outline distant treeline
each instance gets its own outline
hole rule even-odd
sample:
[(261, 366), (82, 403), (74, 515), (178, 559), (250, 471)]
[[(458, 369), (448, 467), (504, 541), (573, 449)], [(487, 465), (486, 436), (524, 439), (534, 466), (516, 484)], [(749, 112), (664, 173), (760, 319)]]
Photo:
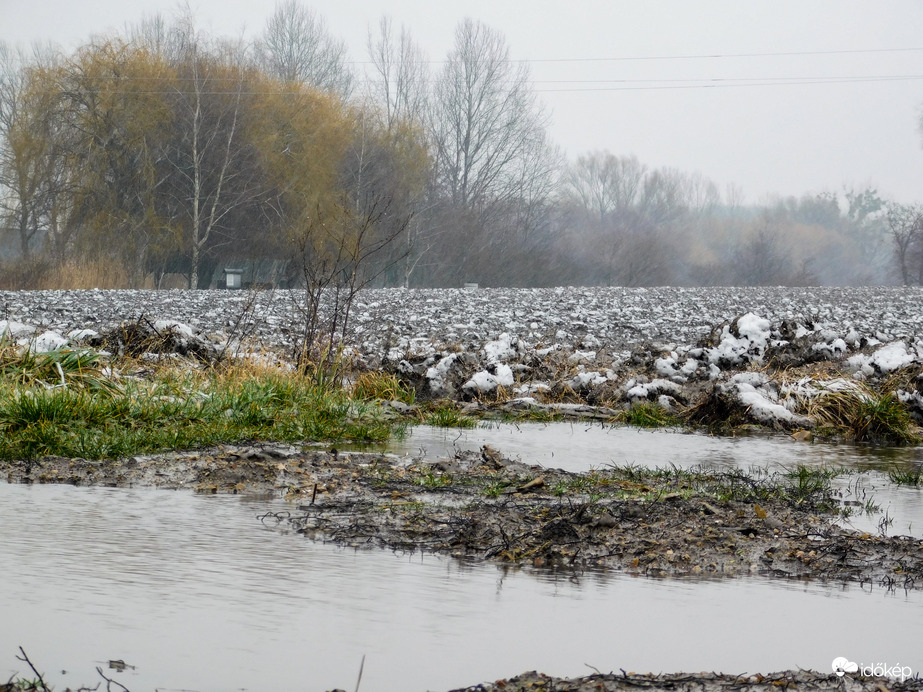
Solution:
[(383, 19), (369, 35), (367, 71), (355, 73), (343, 42), (330, 35), (321, 16), (291, 0), (279, 4), (259, 38), (252, 43), (211, 37), (198, 30), (190, 14), (149, 17), (119, 35), (95, 39), (68, 55), (49, 45), (26, 49), (0, 44), (0, 288), (162, 285), (164, 278), (181, 276), (189, 287), (208, 287), (222, 267), (245, 261), (284, 261), (293, 284), (326, 267), (329, 281), (346, 272), (351, 285), (458, 286), (466, 282), (512, 286), (583, 285), (770, 285), (923, 283), (923, 216), (919, 207), (890, 204), (871, 189), (849, 190), (746, 206), (733, 186), (722, 194), (702, 175), (647, 167), (635, 158), (598, 150), (569, 161), (547, 136), (548, 116), (532, 89), (527, 64), (512, 60), (502, 35), (474, 19), (458, 25), (454, 46), (436, 71), (408, 32)]

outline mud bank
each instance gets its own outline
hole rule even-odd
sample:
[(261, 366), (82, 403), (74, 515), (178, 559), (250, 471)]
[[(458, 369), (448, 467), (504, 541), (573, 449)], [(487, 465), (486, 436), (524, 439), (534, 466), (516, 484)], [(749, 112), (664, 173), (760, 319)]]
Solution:
[[(277, 444), (254, 444), (140, 456), (104, 462), (54, 457), (31, 461), (2, 462), (0, 470), (8, 482), (165, 488), (203, 493), (232, 493), (288, 497), (290, 510), (262, 514), (258, 519), (268, 526), (297, 531), (309, 539), (368, 549), (446, 554), (463, 561), (491, 562), (528, 571), (551, 570), (572, 574), (601, 569), (658, 577), (717, 579), (748, 574), (833, 582), (852, 581), (887, 589), (914, 589), (923, 582), (923, 542), (905, 537), (885, 538), (843, 530), (832, 522), (840, 500), (815, 478), (615, 468), (585, 473), (571, 473), (520, 463), (489, 447), (434, 461)], [(618, 671), (575, 678), (555, 678), (534, 671), (494, 682), (457, 681), (471, 684), (452, 692), (635, 690), (718, 692), (726, 690), (765, 692), (776, 689), (899, 692), (921, 689), (921, 681), (791, 670), (761, 675), (737, 675), (706, 672), (651, 674)]]
[(616, 692), (645, 690), (649, 692), (717, 692), (727, 690), (738, 692), (769, 692), (779, 690), (797, 690), (803, 692), (817, 692), (837, 690), (848, 692), (902, 692), (921, 689), (923, 682), (918, 679), (896, 680), (858, 676), (854, 673), (841, 677), (800, 670), (773, 673), (766, 675), (735, 676), (710, 673), (643, 675), (621, 672), (566, 679), (552, 677), (535, 672), (530, 672), (505, 680), (458, 689), (451, 692), (521, 692), (539, 690), (550, 692)]
[(909, 537), (884, 537), (848, 530), (833, 522), (842, 505), (820, 478), (794, 475), (754, 477), (743, 474), (617, 467), (585, 473), (571, 473), (520, 463), (489, 447), (433, 462), (380, 454), (353, 453), (265, 444), (133, 457), (106, 463), (53, 457), (34, 461), (3, 462), (3, 473), (10, 482), (190, 489), (202, 493), (247, 493), (283, 495), (292, 501), (292, 510), (263, 516), (262, 522), (296, 530), (310, 539), (356, 547), (445, 554), (459, 559), (520, 565), (528, 568), (569, 570), (610, 569), (637, 575), (715, 577), (757, 574), (779, 577), (875, 584), (888, 588), (913, 589), (923, 584), (923, 542)]

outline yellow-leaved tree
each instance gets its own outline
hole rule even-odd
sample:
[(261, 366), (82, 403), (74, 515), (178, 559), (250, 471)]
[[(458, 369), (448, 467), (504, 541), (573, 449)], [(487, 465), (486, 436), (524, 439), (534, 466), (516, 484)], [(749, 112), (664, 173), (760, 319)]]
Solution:
[(62, 164), (60, 206), (49, 238), (52, 251), (60, 258), (71, 253), (113, 258), (125, 263), (135, 284), (143, 280), (150, 253), (160, 251), (169, 240), (169, 224), (158, 211), (157, 197), (163, 181), (158, 161), (174, 120), (166, 95), (175, 73), (161, 58), (117, 39), (87, 45), (61, 66), (37, 75), (38, 89), (55, 97), (51, 115), (55, 125), (55, 142)]

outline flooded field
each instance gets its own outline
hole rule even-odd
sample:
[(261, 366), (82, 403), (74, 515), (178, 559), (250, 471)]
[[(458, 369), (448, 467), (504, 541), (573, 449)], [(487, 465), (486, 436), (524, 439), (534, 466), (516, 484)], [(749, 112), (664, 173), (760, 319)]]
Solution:
[(888, 662), (923, 669), (923, 595), (850, 586), (846, 588), (755, 578), (716, 581), (658, 580), (590, 573), (575, 581), (539, 571), (507, 570), (490, 565), (468, 566), (453, 560), (376, 551), (353, 551), (317, 544), (264, 527), (255, 517), (281, 503), (224, 496), (206, 497), (172, 491), (0, 485), (0, 525), (5, 526), (0, 558), (5, 566), (0, 604), (5, 620), (18, 625), (0, 630), (0, 676), (22, 669), (13, 656), (21, 644), (54, 685), (96, 684), (95, 666), (117, 658), (136, 668), (112, 675), (132, 689), (352, 689), (365, 655), (362, 689), (446, 690), (537, 668), (557, 675), (583, 675), (593, 670), (675, 671), (722, 670), (738, 673), (805, 667), (827, 672), (832, 658), (842, 655), (859, 662)]
[(801, 465), (844, 467), (859, 470), (873, 469), (886, 470), (894, 464), (923, 463), (923, 447), (878, 447), (849, 444), (805, 443), (796, 441), (786, 435), (757, 434), (737, 437), (716, 436), (679, 430), (638, 428), (633, 426), (575, 422), (551, 423), (493, 424), (488, 422), (471, 429), (459, 429), (419, 426), (410, 427), (406, 436), (378, 447), (368, 446), (362, 448), (394, 452), (402, 455), (436, 457), (451, 455), (456, 450), (476, 450), (486, 443), (528, 463), (577, 472), (612, 465), (632, 464), (646, 467), (675, 466), (686, 469), (696, 466), (725, 470), (758, 467), (775, 470)]
[[(826, 672), (835, 657), (923, 669), (923, 596), (921, 592), (748, 577), (722, 580), (655, 579), (592, 571), (575, 578), (545, 570), (508, 568), (425, 555), (348, 549), (313, 542), (256, 517), (292, 507), (280, 499), (196, 495), (183, 491), (2, 484), (0, 488), (0, 561), (9, 567), (0, 580), (0, 613), (17, 627), (0, 630), (0, 677), (24, 670), (14, 656), (20, 644), (56, 686), (96, 684), (95, 666), (119, 659), (134, 667), (112, 675), (132, 689), (352, 689), (365, 656), (361, 689), (446, 690), (536, 669), (555, 675), (579, 676), (598, 670), (763, 672), (802, 668)], [(610, 427), (555, 424), (538, 426), (499, 426), (462, 431), (417, 427), (391, 450), (404, 455), (437, 457), (489, 444), (534, 462), (575, 471), (611, 464), (692, 466), (705, 463), (744, 468), (832, 463), (870, 471), (860, 478), (895, 519), (892, 532), (919, 535), (923, 520), (920, 491), (886, 483), (888, 465), (919, 463), (919, 449), (885, 450), (800, 444), (783, 437), (724, 438)]]
[(849, 444), (803, 443), (784, 435), (758, 434), (732, 438), (672, 430), (647, 430), (627, 426), (586, 423), (552, 423), (547, 424), (486, 424), (473, 429), (449, 429), (426, 426), (412, 427), (406, 436), (385, 446), (365, 447), (404, 455), (437, 458), (451, 456), (455, 451), (476, 450), (487, 444), (526, 462), (573, 472), (581, 472), (610, 465), (635, 465), (648, 468), (675, 466), (686, 470), (697, 467), (722, 471), (764, 469), (770, 472), (795, 468), (799, 466), (837, 468), (864, 472), (860, 475), (834, 478), (832, 483), (842, 492), (844, 501), (865, 503), (871, 498), (880, 510), (872, 513), (857, 512), (848, 523), (858, 529), (875, 533), (883, 517), (890, 521), (890, 534), (923, 537), (923, 491), (915, 487), (901, 487), (889, 481), (888, 472), (894, 469), (912, 468), (923, 464), (923, 447), (878, 447)]

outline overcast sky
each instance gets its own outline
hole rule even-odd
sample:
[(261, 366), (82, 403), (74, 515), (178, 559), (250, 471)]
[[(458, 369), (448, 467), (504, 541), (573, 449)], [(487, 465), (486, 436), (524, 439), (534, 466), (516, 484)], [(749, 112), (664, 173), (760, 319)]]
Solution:
[[(535, 84), (552, 115), (551, 135), (571, 158), (599, 148), (621, 155), (634, 154), (645, 164), (703, 173), (724, 190), (729, 183), (738, 186), (750, 203), (768, 198), (873, 186), (887, 199), (923, 203), (923, 138), (918, 127), (923, 105), (923, 4), (917, 0), (772, 0), (622, 1), (482, 0), (319, 0), (305, 3), (326, 18), (331, 32), (347, 41), (353, 61), (364, 62), (367, 29), (386, 13), (396, 25), (405, 24), (435, 62), (443, 59), (452, 44), (454, 27), (466, 16), (481, 20), (504, 33), (514, 58), (530, 60)], [(94, 34), (123, 31), (126, 25), (156, 11), (172, 17), (179, 5), (175, 0), (0, 0), (0, 39), (17, 44), (50, 39), (71, 50)], [(189, 0), (200, 27), (221, 35), (258, 35), (275, 6), (275, 0)]]

